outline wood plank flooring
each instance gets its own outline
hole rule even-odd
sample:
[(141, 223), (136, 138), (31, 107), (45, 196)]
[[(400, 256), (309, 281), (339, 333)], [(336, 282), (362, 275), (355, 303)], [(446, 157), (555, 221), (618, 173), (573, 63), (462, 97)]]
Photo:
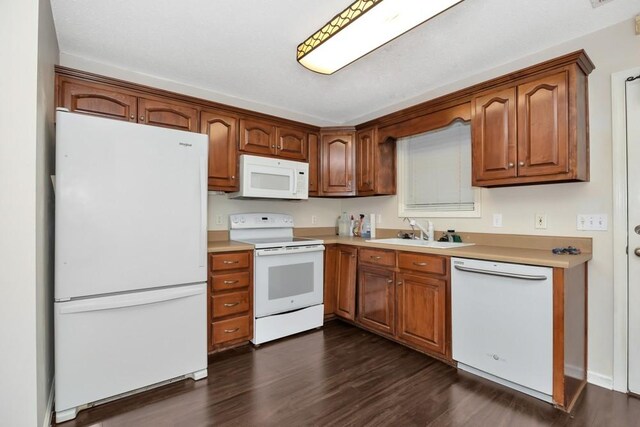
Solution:
[(82, 411), (76, 419), (59, 425), (64, 427), (81, 426), (119, 427), (126, 426), (467, 426), (640, 426), (640, 399), (588, 385), (571, 415), (554, 409), (551, 405), (451, 367), (431, 358), (339, 321), (333, 321), (318, 330), (263, 345), (257, 349), (247, 346), (214, 356), (209, 366), (209, 377), (196, 383), (191, 380), (180, 381), (157, 389)]

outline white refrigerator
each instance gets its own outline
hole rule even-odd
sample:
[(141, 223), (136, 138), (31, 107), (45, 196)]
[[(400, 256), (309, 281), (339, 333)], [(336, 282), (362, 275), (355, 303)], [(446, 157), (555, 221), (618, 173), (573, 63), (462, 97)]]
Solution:
[(58, 422), (74, 418), (78, 410), (95, 403), (181, 377), (204, 378), (207, 374), (206, 268), (207, 168), (208, 143), (205, 135), (58, 111), (56, 127), (55, 286), (54, 318), (55, 324), (55, 396), (56, 418)]

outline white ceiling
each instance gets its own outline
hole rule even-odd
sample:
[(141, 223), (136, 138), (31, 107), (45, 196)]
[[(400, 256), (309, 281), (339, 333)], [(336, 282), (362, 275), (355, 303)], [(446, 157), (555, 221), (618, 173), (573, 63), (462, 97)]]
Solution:
[(290, 118), (306, 117), (309, 123), (319, 125), (356, 124), (380, 111), (448, 84), (630, 18), (640, 12), (639, 0), (617, 0), (594, 9), (589, 0), (467, 0), (332, 75), (319, 75), (300, 66), (295, 60), (296, 46), (352, 2), (352, 0), (182, 0), (51, 0), (61, 53), (173, 81), (258, 105), (261, 111), (291, 112)]

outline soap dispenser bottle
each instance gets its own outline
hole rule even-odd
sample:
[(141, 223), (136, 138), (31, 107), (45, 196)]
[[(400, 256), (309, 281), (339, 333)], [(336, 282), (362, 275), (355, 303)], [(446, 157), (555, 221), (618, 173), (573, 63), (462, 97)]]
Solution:
[(432, 222), (433, 221), (428, 221), (427, 234), (427, 240), (432, 242), (433, 240), (434, 242), (434, 226)]

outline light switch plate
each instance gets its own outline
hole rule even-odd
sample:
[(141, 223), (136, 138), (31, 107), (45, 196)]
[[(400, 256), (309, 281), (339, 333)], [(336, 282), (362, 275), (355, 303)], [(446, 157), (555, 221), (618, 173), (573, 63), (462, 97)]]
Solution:
[(503, 225), (502, 218), (502, 214), (498, 213), (494, 213), (493, 216), (493, 227), (502, 227)]
[(578, 214), (577, 217), (577, 225), (576, 223), (577, 230), (586, 231), (604, 231), (608, 230), (608, 216), (605, 214)]

